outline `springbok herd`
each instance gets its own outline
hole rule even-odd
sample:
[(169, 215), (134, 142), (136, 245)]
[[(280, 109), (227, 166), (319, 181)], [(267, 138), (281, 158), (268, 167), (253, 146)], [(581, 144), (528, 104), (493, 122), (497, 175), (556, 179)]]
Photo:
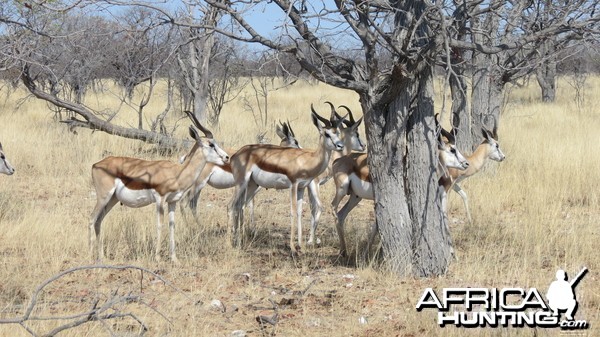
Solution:
[[(92, 179), (96, 192), (97, 202), (92, 214), (89, 226), (89, 251), (98, 263), (103, 259), (103, 246), (101, 232), (102, 221), (108, 212), (119, 202), (123, 205), (134, 208), (155, 204), (157, 211), (157, 236), (155, 250), (155, 260), (160, 260), (161, 225), (164, 221), (164, 203), (168, 207), (170, 254), (171, 260), (177, 264), (174, 233), (176, 204), (186, 196), (190, 207), (195, 216), (200, 193), (207, 184), (217, 189), (236, 188), (229, 206), (229, 237), (234, 246), (239, 247), (242, 243), (245, 206), (249, 209), (251, 223), (253, 219), (252, 200), (260, 188), (290, 189), (290, 248), (293, 253), (303, 249), (301, 216), (304, 194), (307, 189), (311, 210), (311, 226), (308, 244), (319, 243), (315, 235), (322, 209), (318, 187), (333, 178), (336, 188), (332, 203), (339, 240), (340, 255), (347, 253), (344, 235), (344, 222), (351, 210), (363, 199), (375, 199), (370, 179), (366, 148), (357, 131), (362, 119), (356, 121), (348, 107), (342, 106), (337, 108), (346, 110), (346, 116), (339, 115), (332, 103), (326, 102), (331, 108), (330, 119), (322, 118), (311, 105), (311, 119), (320, 136), (318, 149), (310, 150), (301, 148), (289, 123), (280, 123), (276, 131), (281, 140), (280, 145), (257, 144), (247, 145), (236, 151), (226, 151), (220, 148), (210, 131), (203, 127), (191, 112), (186, 112), (194, 125), (189, 127), (189, 132), (195, 143), (187, 155), (181, 158), (179, 163), (164, 160), (152, 161), (127, 157), (107, 157), (92, 166)], [(463, 156), (456, 147), (454, 130), (449, 132), (438, 126), (439, 183), (446, 192), (452, 187), (463, 199), (469, 222), (471, 218), (466, 193), (460, 187), (459, 182), (477, 173), (488, 159), (502, 161), (505, 157), (499, 147), (496, 131), (482, 130), (483, 141), (470, 156)], [(16, 171), (8, 161), (0, 143), (1, 173), (11, 175)], [(378, 230), (374, 225), (369, 235), (367, 251)], [(350, 196), (345, 205), (338, 211), (339, 204), (346, 195)], [(297, 247), (294, 241), (294, 223), (297, 231)], [(199, 135), (198, 130), (205, 135)]]

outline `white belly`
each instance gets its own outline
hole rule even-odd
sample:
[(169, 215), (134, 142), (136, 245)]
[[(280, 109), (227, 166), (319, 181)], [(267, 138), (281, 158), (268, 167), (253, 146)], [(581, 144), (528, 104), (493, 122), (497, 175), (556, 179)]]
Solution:
[(116, 184), (115, 193), (116, 198), (124, 205), (129, 207), (136, 208), (146, 206), (156, 202), (155, 193), (157, 193), (152, 190), (135, 190), (127, 188), (120, 179), (116, 179), (115, 184)]
[(235, 182), (233, 174), (229, 172), (224, 170), (217, 166), (213, 167), (213, 173), (210, 175), (208, 183), (211, 187), (218, 189), (226, 189), (235, 186)]
[(287, 176), (283, 174), (275, 173), (264, 171), (255, 166), (252, 170), (252, 178), (256, 184), (264, 188), (285, 189), (292, 187), (292, 183)]
[(369, 182), (361, 180), (358, 176), (353, 173), (349, 175), (350, 185), (353, 192), (358, 196), (363, 199), (373, 200), (374, 196), (372, 186), (373, 185)]

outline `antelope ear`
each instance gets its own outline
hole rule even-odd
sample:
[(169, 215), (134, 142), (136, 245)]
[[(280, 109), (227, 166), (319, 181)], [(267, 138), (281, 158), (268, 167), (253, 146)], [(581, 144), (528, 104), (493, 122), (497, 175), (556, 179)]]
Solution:
[(313, 109), (313, 113), (311, 115), (312, 121), (315, 126), (316, 126), (319, 131), (321, 131), (323, 128), (319, 122), (319, 118), (316, 116), (318, 116)]
[(354, 123), (352, 127), (355, 129), (359, 127), (363, 120), (364, 116), (362, 117), (357, 121), (355, 122)]
[(491, 137), (490, 133), (484, 128), (481, 129), (483, 137), (487, 140), (489, 140)]
[(282, 139), (288, 138), (287, 137), (284, 131), (281, 126), (282, 125), (284, 125), (279, 120), (280, 125), (277, 125), (276, 128), (276, 134)]
[(346, 121), (346, 117), (349, 115), (347, 113), (345, 116), (341, 116), (341, 118), (337, 119), (335, 123), (332, 124), (332, 128), (333, 127), (337, 129), (340, 129), (340, 126)]
[(438, 150), (443, 151), (445, 147), (445, 145), (442, 138), (442, 134), (440, 133), (439, 132), (437, 139), (437, 144)]
[(196, 141), (199, 141), (200, 137), (198, 133), (194, 127), (192, 126), (190, 126), (189, 129), (189, 133), (192, 138)]

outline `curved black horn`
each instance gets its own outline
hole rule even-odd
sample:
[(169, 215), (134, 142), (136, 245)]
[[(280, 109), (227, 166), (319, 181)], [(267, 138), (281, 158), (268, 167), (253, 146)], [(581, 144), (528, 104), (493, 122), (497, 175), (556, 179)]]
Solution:
[(192, 120), (193, 123), (196, 127), (197, 128), (204, 133), (205, 137), (210, 138), (214, 138), (212, 132), (207, 129), (201, 125), (201, 124), (196, 117), (191, 111), (187, 110), (185, 111), (184, 111), (188, 117)]
[(337, 108), (343, 108), (347, 110), (348, 112), (347, 117), (348, 115), (349, 119), (344, 121), (344, 124), (348, 127), (349, 127), (353, 126), (356, 122), (353, 116), (352, 112), (349, 107), (348, 107), (344, 105), (341, 105)]
[(441, 135), (447, 138), (449, 143), (453, 145), (457, 144), (456, 143), (455, 134), (454, 135), (454, 130), (453, 128), (453, 132), (449, 132), (443, 128), (441, 128)]
[(281, 125), (283, 125), (283, 130), (285, 134), (285, 135), (289, 137), (291, 134), (291, 133), (288, 123), (285, 122)]
[(330, 115), (330, 119), (331, 125), (334, 125), (337, 121), (339, 119), (338, 116), (339, 116), (336, 111), (334, 105), (329, 101), (325, 101), (325, 104), (328, 104), (330, 107), (331, 111)]
[(291, 136), (294, 137), (295, 137), (295, 134), (292, 128), (291, 129), (291, 124), (288, 118), (287, 123), (287, 125)]
[(314, 109), (314, 107), (312, 103), (311, 104), (311, 110), (312, 112), (318, 120), (322, 122), (327, 127), (332, 127), (332, 125), (330, 121), (324, 118), (317, 113)]

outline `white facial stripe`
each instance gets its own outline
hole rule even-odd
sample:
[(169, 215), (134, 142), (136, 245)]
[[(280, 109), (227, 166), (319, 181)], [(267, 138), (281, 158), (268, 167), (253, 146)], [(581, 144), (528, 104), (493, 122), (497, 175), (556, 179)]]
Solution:
[(441, 150), (442, 160), (444, 165), (449, 168), (453, 168), (464, 169), (468, 166), (468, 162), (464, 156), (458, 151), (454, 145), (445, 144), (443, 150)]
[(7, 159), (4, 155), (4, 154), (0, 152), (2, 156), (2, 164), (0, 167), (0, 173), (5, 173), (3, 174), (11, 175), (13, 174), (15, 170), (14, 169), (11, 165)]

